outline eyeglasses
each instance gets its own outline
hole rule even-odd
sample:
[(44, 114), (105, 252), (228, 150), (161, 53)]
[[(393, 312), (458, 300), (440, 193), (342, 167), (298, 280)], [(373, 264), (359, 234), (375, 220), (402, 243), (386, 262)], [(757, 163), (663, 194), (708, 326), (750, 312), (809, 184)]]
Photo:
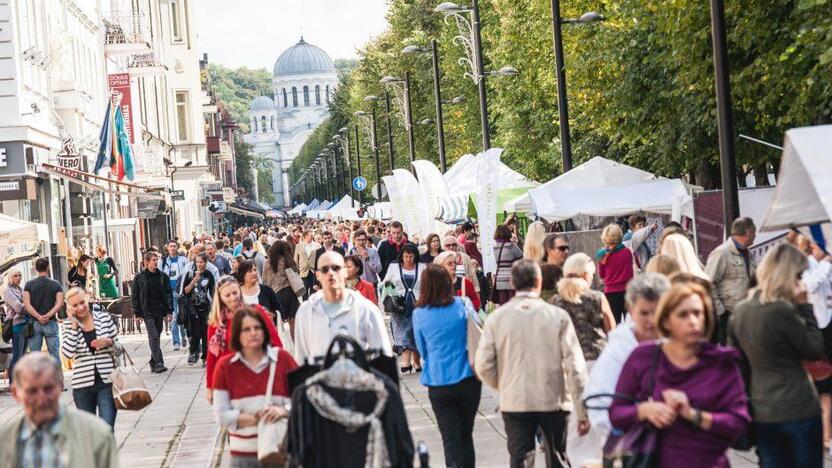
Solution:
[(563, 246), (558, 246), (557, 249), (563, 252), (569, 251), (570, 247), (571, 246), (565, 245)]
[(230, 275), (223, 275), (219, 280), (216, 287), (220, 287), (233, 282), (236, 283), (237, 281), (235, 277)]
[(453, 248), (458, 246), (458, 244), (456, 243), (451, 243), (453, 244), (448, 244), (444, 245), (444, 248)]
[(343, 267), (344, 266), (338, 265), (326, 265), (319, 268), (319, 269), (323, 274), (327, 274), (331, 271), (335, 273), (339, 272)]

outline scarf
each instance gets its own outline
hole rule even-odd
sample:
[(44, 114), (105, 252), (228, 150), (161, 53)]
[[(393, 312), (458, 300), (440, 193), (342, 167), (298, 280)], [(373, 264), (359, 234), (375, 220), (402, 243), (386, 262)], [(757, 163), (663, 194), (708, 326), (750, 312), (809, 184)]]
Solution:
[(353, 279), (347, 279), (345, 283), (346, 288), (355, 290), (360, 278), (357, 278)]
[(599, 264), (605, 264), (610, 255), (626, 247), (621, 243), (617, 244), (612, 250), (605, 248), (599, 249), (596, 253), (596, 258)]
[[(305, 393), (310, 403), (318, 413), (322, 417), (343, 426), (349, 431), (354, 431), (364, 426), (369, 425), (365, 462), (365, 468), (387, 468), (391, 466), (383, 428), (380, 417), (386, 408), (388, 393), (382, 380), (369, 372), (361, 370), (357, 372), (332, 372), (338, 364), (337, 361), (330, 369), (322, 371), (307, 380)], [(370, 391), (376, 394), (376, 404), (372, 412), (367, 414), (340, 407), (333, 397), (323, 388), (322, 384), (329, 387), (351, 391)]]
[(231, 317), (228, 311), (225, 307), (221, 307), (220, 312), (219, 323), (213, 335), (209, 338), (208, 351), (214, 356), (219, 357), (227, 351), (226, 334)]
[(406, 240), (403, 235), (401, 242), (397, 242), (393, 240), (392, 234), (388, 234), (387, 239), (388, 244), (389, 244), (394, 247), (395, 251), (398, 252), (403, 244), (407, 241)]

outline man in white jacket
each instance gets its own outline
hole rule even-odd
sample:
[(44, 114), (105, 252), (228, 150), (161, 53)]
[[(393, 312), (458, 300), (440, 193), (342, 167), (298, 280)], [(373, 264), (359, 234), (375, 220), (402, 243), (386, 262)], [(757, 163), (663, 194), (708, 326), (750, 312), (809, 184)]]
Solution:
[(318, 260), (317, 279), (322, 288), (301, 305), (295, 319), (295, 358), (300, 365), (324, 356), (333, 338), (339, 333), (351, 336), (368, 349), (380, 349), (384, 353), (392, 356), (392, 348), (384, 323), (383, 317), (377, 306), (355, 291), (346, 288), (345, 283), (347, 274), (343, 256), (335, 251), (327, 251)]

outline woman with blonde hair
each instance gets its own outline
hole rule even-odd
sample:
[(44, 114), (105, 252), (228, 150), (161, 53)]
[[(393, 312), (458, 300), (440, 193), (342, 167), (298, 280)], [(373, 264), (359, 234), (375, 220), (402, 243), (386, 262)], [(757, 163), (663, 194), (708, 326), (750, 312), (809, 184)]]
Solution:
[(680, 233), (667, 235), (662, 242), (661, 254), (666, 255), (674, 259), (678, 263), (680, 272), (689, 273), (704, 279), (709, 280), (709, 276), (705, 273), (702, 263), (697, 256), (693, 246), (689, 239), (684, 235)]
[(659, 254), (652, 257), (647, 264), (644, 271), (649, 272), (659, 273), (665, 276), (669, 277), (681, 271), (679, 264), (674, 257), (664, 254)]
[[(217, 362), (223, 357), (232, 353), (231, 342), (231, 326), (234, 315), (245, 307), (241, 286), (233, 276), (224, 276), (219, 281), (215, 290), (208, 319), (208, 350), (206, 362), (206, 379), (207, 397), (209, 402), (213, 402), (214, 372)], [(254, 305), (258, 312), (264, 317), (270, 338), (270, 343), (278, 347), (284, 347), (277, 331), (267, 311), (261, 305)]]
[(7, 309), (6, 320), (11, 320), (12, 332), (12, 354), (10, 363), (8, 369), (8, 375), (10, 384), (13, 376), (13, 370), (16, 363), (25, 353), (26, 345), (26, 338), (25, 334), (27, 325), (31, 320), (31, 316), (24, 309), (22, 281), (22, 275), (20, 270), (16, 268), (11, 268), (6, 274), (2, 292), (2, 297)]
[(604, 284), (604, 292), (612, 310), (616, 323), (620, 323), (626, 313), (625, 294), (627, 285), (634, 275), (632, 251), (622, 243), (623, 231), (619, 225), (614, 223), (604, 227), (600, 238), (605, 246), (596, 252), (596, 260), (598, 264), (598, 272)]
[(744, 355), (750, 367), (750, 394), (757, 444), (757, 453), (762, 466), (782, 466), (823, 467), (823, 437), (821, 411), (818, 396), (813, 384), (803, 366), (803, 361), (814, 361), (825, 357), (823, 336), (817, 325), (807, 289), (801, 278), (809, 264), (804, 254), (794, 246), (784, 243), (773, 247), (766, 255), (756, 271), (758, 286), (750, 291), (748, 299), (740, 303), (733, 312), (729, 328), (731, 340)]
[(544, 242), (547, 235), (545, 225), (539, 221), (534, 221), (529, 227), (526, 234), (523, 249), (523, 257), (541, 263), (545, 260), (546, 253), (544, 249)]

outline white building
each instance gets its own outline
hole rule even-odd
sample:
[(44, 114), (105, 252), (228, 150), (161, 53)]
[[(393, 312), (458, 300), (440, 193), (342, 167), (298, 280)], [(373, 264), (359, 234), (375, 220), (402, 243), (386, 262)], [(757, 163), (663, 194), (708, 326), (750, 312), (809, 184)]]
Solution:
[(287, 170), (309, 136), (329, 115), (329, 104), (338, 81), (334, 62), (325, 51), (307, 42), (301, 37), (299, 42), (282, 53), (275, 62), (272, 83), (273, 97), (261, 96), (254, 98), (250, 105), (250, 133), (244, 136), (245, 141), (253, 146), (253, 152), (273, 162), (273, 188), (277, 207), (288, 207), (290, 202)]

